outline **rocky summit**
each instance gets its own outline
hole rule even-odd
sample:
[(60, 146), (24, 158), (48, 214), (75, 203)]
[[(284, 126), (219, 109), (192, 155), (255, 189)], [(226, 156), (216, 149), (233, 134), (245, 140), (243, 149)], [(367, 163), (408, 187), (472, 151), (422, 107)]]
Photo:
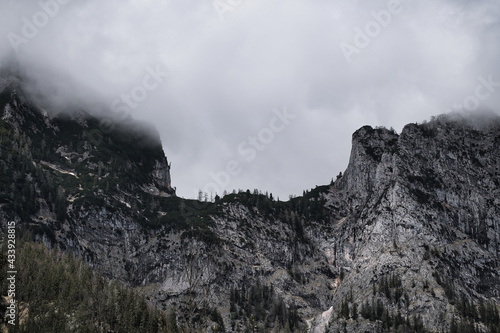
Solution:
[(116, 120), (81, 109), (47, 110), (37, 105), (16, 79), (11, 77), (2, 79), (0, 98), (0, 218), (5, 232), (8, 221), (16, 221), (19, 228), (47, 247), (75, 254), (100, 274), (137, 290), (159, 309), (173, 313), (175, 322), (189, 332), (500, 332), (500, 117), (492, 113), (452, 113), (438, 116), (425, 123), (406, 125), (400, 134), (384, 128), (362, 127), (353, 134), (351, 155), (347, 169), (329, 184), (304, 191), (303, 195), (284, 202), (258, 190), (233, 192), (212, 202), (201, 202), (177, 197), (170, 178), (170, 166), (164, 154), (159, 137), (149, 126), (127, 119)]

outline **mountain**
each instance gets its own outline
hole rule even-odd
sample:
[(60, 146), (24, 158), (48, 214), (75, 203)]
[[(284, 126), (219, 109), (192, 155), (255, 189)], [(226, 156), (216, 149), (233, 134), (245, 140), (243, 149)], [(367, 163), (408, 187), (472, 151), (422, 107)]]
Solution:
[(304, 195), (282, 203), (256, 190), (230, 194), (211, 202), (200, 202), (177, 197), (171, 185), (169, 166), (157, 134), (149, 126), (128, 119), (107, 121), (84, 110), (68, 110), (58, 113), (39, 107), (23, 89), (20, 81), (11, 77), (2, 80), (0, 98), (0, 217), (4, 230), (8, 221), (16, 221), (20, 230), (49, 247), (76, 254), (102, 275), (136, 289), (158, 308), (173, 313), (178, 324), (193, 331), (260, 332), (288, 331), (341, 332), (500, 332), (500, 261), (500, 116), (483, 113), (441, 115), (424, 124), (408, 124), (400, 134), (383, 128), (362, 127), (353, 134), (351, 155), (347, 169), (330, 184), (304, 191)]
[(353, 134), (353, 146), (349, 166), (344, 175), (327, 195), (331, 207), (348, 210), (345, 219), (338, 220), (336, 238), (329, 243), (329, 248), (335, 248), (330, 259), (348, 271), (338, 291), (360, 307), (374, 302), (374, 293), (389, 315), (415, 316), (421, 319), (424, 326), (431, 331), (449, 327), (453, 320), (458, 322), (466, 316), (477, 322), (477, 316), (472, 309), (493, 302), (497, 307), (500, 294), (499, 273), (499, 232), (500, 118), (494, 114), (470, 115), (450, 114), (440, 116), (428, 123), (420, 125), (412, 124), (405, 126), (400, 135), (388, 130), (364, 127)]
[(14, 79), (4, 86), (0, 96), (1, 117), (0, 124), (1, 152), (0, 205), (4, 219), (12, 219), (28, 225), (35, 235), (49, 247), (57, 246), (64, 250), (69, 249), (93, 262), (94, 251), (87, 251), (87, 242), (100, 233), (98, 225), (104, 220), (121, 224), (113, 226), (113, 235), (104, 235), (111, 239), (123, 237), (126, 233), (156, 222), (149, 219), (154, 198), (175, 196), (175, 189), (171, 188), (170, 167), (164, 154), (158, 134), (150, 125), (128, 120), (109, 122), (111, 118), (99, 119), (81, 110), (69, 110), (63, 113), (55, 114), (34, 105)]

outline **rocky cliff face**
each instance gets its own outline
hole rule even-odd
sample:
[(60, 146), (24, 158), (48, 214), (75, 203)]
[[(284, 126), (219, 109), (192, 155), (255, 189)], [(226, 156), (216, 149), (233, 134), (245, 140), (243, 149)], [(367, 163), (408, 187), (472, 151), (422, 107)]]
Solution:
[[(430, 330), (448, 326), (456, 316), (460, 298), (477, 305), (492, 299), (498, 304), (499, 289), (499, 230), (498, 171), (500, 128), (499, 117), (491, 115), (462, 116), (453, 114), (441, 116), (429, 123), (421, 125), (408, 124), (399, 136), (384, 129), (361, 128), (353, 136), (353, 146), (350, 164), (344, 175), (327, 194), (329, 201), (338, 207), (348, 206), (351, 210), (346, 219), (338, 222), (339, 231), (329, 244), (336, 264), (343, 267), (348, 273), (337, 291), (336, 308), (340, 308), (342, 300), (349, 294), (351, 304), (361, 305), (371, 301), (374, 296), (381, 301), (388, 313), (399, 313), (421, 316), (424, 326)], [(397, 301), (391, 291), (379, 298), (381, 282), (394, 274), (401, 279), (402, 294)], [(331, 328), (332, 332), (340, 328), (341, 322), (337, 321)], [(364, 325), (348, 323), (354, 331)], [(364, 323), (367, 328), (376, 329), (378, 324)]]
[(408, 124), (399, 135), (393, 131), (365, 126), (354, 133), (349, 167), (335, 183), (313, 189), (287, 202), (276, 202), (264, 194), (245, 192), (228, 195), (211, 204), (175, 197), (171, 184), (169, 166), (158, 139), (147, 136), (132, 123), (121, 124), (112, 131), (102, 129), (98, 119), (81, 110), (58, 115), (36, 108), (16, 85), (5, 85), (0, 97), (1, 120), (0, 125), (0, 218), (4, 221), (13, 219), (47, 245), (76, 253), (105, 275), (139, 288), (160, 308), (176, 308), (178, 322), (190, 323), (201, 330), (214, 331), (223, 324), (227, 332), (254, 329), (310, 330), (316, 332), (372, 332), (396, 330), (437, 332), (453, 329), (453, 323), (475, 323), (478, 331), (483, 332), (497, 324), (494, 313), (500, 303), (499, 249), (500, 239), (499, 163), (500, 159), (500, 119), (494, 115), (444, 115), (424, 124)]
[[(48, 245), (71, 250), (87, 259), (90, 263), (97, 264), (110, 276), (135, 281), (128, 272), (135, 265), (127, 260), (136, 247), (143, 245), (144, 226), (148, 224), (149, 204), (159, 197), (176, 196), (170, 182), (170, 167), (164, 154), (158, 134), (147, 125), (128, 121), (113, 124), (112, 129), (102, 126), (100, 119), (78, 109), (57, 114), (37, 107), (23, 91), (17, 79), (10, 78), (3, 82), (0, 98), (1, 177), (0, 202), (2, 220), (13, 219), (30, 228), (34, 235)], [(127, 264), (115, 265), (126, 260)]]

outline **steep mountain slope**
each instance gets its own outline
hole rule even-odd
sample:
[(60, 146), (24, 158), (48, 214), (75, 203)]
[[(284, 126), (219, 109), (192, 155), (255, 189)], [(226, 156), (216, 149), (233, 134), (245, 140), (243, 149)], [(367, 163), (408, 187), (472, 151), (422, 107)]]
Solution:
[[(139, 294), (115, 281), (111, 281), (94, 272), (80, 259), (73, 256), (69, 253), (62, 253), (56, 249), (49, 251), (43, 244), (28, 242), (19, 239), (16, 243), (16, 258), (15, 262), (17, 271), (15, 282), (17, 309), (15, 318), (4, 299), (0, 301), (1, 312), (8, 311), (8, 316), (0, 318), (0, 332), (30, 333), (81, 332), (130, 332), (153, 333), (169, 333), (181, 329), (176, 324), (174, 316), (154, 308)], [(12, 276), (9, 272), (9, 261), (4, 248), (0, 254), (0, 278), (5, 281)], [(10, 285), (0, 284), (1, 294), (7, 296)]]
[[(176, 194), (170, 183), (170, 168), (162, 149), (158, 134), (149, 126), (129, 121), (114, 124), (114, 129), (103, 128), (98, 119), (83, 111), (68, 110), (68, 113), (54, 114), (34, 106), (14, 79), (10, 81), (0, 94), (1, 117), (0, 122), (1, 154), (0, 169), (0, 203), (3, 219), (16, 220), (25, 224), (49, 246), (56, 245), (64, 249), (70, 249), (92, 261), (95, 251), (87, 249), (87, 242), (92, 241), (92, 235), (101, 233), (98, 219), (122, 224), (112, 227), (114, 235), (101, 235), (112, 239), (150, 223), (148, 217), (151, 208), (147, 206), (156, 197), (168, 197)], [(120, 222), (112, 221), (120, 215)], [(77, 237), (79, 231), (85, 236)]]
[[(429, 123), (421, 125), (408, 124), (399, 136), (384, 129), (361, 128), (353, 136), (353, 148), (349, 166), (343, 178), (338, 181), (328, 195), (330, 204), (351, 207), (352, 211), (339, 225), (340, 229), (330, 246), (336, 249), (331, 258), (348, 271), (338, 292), (348, 298), (352, 307), (355, 303), (361, 308), (362, 304), (378, 299), (389, 314), (401, 313), (404, 319), (408, 314), (421, 316), (424, 326), (430, 330), (448, 326), (458, 314), (474, 317), (473, 312), (464, 310), (465, 303), (476, 307), (491, 300), (497, 304), (500, 293), (499, 251), (500, 203), (499, 199), (500, 151), (500, 118), (493, 115), (472, 115), (464, 118), (457, 114), (441, 116)], [(387, 281), (395, 276), (394, 287), (388, 288)], [(336, 306), (341, 307), (338, 295)], [(333, 325), (332, 332), (340, 326)]]
[(36, 107), (12, 78), (0, 94), (0, 219), (4, 222), (15, 219), (23, 230), (29, 230), (49, 247), (54, 247), (80, 255), (99, 272), (139, 289), (161, 308), (175, 310), (179, 323), (199, 331), (299, 331), (309, 328), (314, 332), (443, 331), (466, 330), (483, 332), (499, 330), (500, 278), (499, 274), (500, 214), (499, 188), (500, 164), (500, 118), (495, 115), (442, 115), (425, 124), (408, 124), (399, 135), (393, 131), (365, 126), (354, 133), (351, 157), (346, 171), (329, 185), (318, 187), (286, 202), (277, 201), (256, 191), (230, 194), (211, 203), (177, 198), (170, 184), (169, 167), (158, 138), (146, 134), (145, 126), (128, 121), (109, 128), (85, 111), (73, 110), (58, 115)]

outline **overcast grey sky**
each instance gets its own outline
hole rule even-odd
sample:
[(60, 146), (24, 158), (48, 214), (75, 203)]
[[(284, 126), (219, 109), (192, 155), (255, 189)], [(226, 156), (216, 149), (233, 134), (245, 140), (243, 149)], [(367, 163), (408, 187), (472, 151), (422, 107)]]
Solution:
[(172, 165), (172, 182), (180, 196), (194, 198), (199, 190), (261, 189), (286, 200), (290, 194), (301, 194), (302, 190), (327, 183), (347, 166), (352, 132), (364, 125), (393, 127), (399, 132), (405, 123), (422, 121), (461, 105), (471, 110), (484, 107), (500, 111), (500, 4), (499, 0), (418, 0), (313, 1), (299, 0), (183, 0), (173, 1), (129, 0), (41, 0), (1, 0), (1, 28), (0, 57), (13, 53), (35, 82), (42, 82), (45, 94), (54, 95), (59, 102), (82, 100), (88, 103), (98, 102), (113, 111), (124, 110), (135, 118), (153, 122), (160, 133), (166, 154)]

